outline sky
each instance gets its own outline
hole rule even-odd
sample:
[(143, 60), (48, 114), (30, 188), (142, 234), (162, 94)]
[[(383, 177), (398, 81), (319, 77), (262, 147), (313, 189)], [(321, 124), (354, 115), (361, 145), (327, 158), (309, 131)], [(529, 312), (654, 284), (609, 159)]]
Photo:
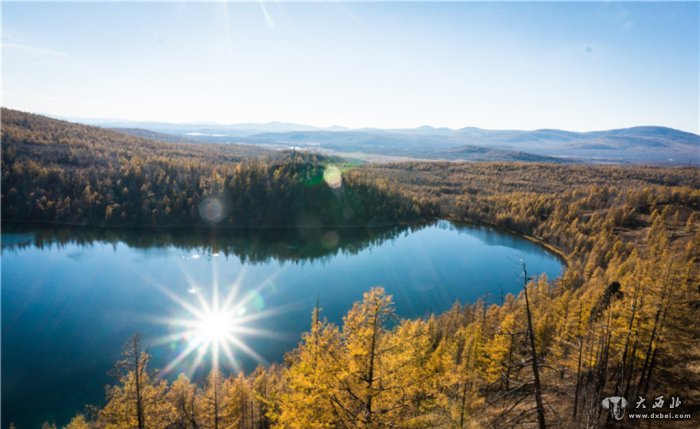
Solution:
[(470, 126), (495, 129), (556, 128), (581, 131), (644, 125), (660, 125), (700, 133), (699, 3), (597, 3), (520, 2), (516, 3), (282, 3), (125, 3), (24, 3), (2, 2), (2, 106), (60, 117), (147, 121), (240, 123), (280, 121), (322, 126), (405, 128), (427, 125), (455, 128)]

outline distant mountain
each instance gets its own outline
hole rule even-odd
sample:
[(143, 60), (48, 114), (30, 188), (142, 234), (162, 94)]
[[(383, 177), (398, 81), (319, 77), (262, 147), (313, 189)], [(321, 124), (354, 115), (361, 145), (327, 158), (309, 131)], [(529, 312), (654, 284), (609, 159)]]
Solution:
[(585, 132), (575, 132), (546, 129), (531, 131), (495, 131), (486, 134), (469, 130), (459, 130), (462, 137), (476, 144), (492, 147), (500, 147), (508, 149), (516, 148), (536, 154), (569, 158), (592, 162), (607, 162), (673, 164), (700, 164), (700, 136), (682, 131), (664, 127), (651, 127), (647, 126), (603, 131)]
[(495, 160), (509, 160), (516, 158), (543, 160), (535, 156), (545, 157), (549, 160), (612, 163), (688, 164), (700, 166), (700, 136), (682, 131), (661, 127), (633, 127), (635, 128), (580, 133), (560, 130), (510, 131), (486, 130), (475, 128), (468, 128), (448, 132), (442, 129), (431, 132), (423, 128), (416, 132), (409, 130), (374, 130), (331, 132), (312, 131), (308, 132), (268, 133), (251, 135), (242, 140), (248, 143), (299, 147), (310, 146), (337, 151), (356, 152), (434, 159), (455, 159), (476, 160), (474, 146), (491, 150), (487, 158)]
[(158, 141), (182, 143), (200, 143), (200, 141), (182, 135), (174, 134), (167, 134), (140, 128), (112, 128), (110, 129), (116, 132)]
[(182, 124), (159, 122), (119, 121), (111, 121), (83, 119), (77, 122), (108, 128), (121, 129), (143, 129), (166, 134), (185, 135), (200, 137), (226, 138), (235, 137), (242, 137), (255, 134), (297, 131), (346, 131), (347, 128), (335, 126), (324, 128), (292, 123), (280, 122), (228, 124), (206, 123), (182, 123)]
[[(580, 132), (552, 129), (524, 130), (490, 130), (472, 127), (454, 129), (425, 126), (409, 129), (349, 129), (341, 127), (321, 128), (292, 123), (274, 122), (263, 124), (252, 123), (225, 125), (206, 123), (188, 124), (103, 122), (98, 125), (116, 128), (137, 128), (172, 136), (155, 138), (174, 142), (181, 138), (191, 141), (218, 143), (244, 143), (276, 148), (311, 148), (340, 153), (357, 153), (426, 159), (498, 160), (569, 161), (603, 163), (634, 163), (700, 165), (700, 135), (660, 126), (646, 126), (600, 131)], [(485, 149), (473, 150), (474, 146)]]

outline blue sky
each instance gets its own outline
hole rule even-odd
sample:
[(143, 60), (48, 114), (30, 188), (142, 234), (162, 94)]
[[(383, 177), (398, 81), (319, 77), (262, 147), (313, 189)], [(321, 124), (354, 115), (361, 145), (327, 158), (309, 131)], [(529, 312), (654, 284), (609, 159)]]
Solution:
[(333, 124), (356, 127), (472, 126), (501, 129), (563, 128), (573, 130), (594, 130), (640, 125), (663, 125), (698, 133), (699, 129), (699, 3), (331, 3), (113, 3), (2, 3), (2, 104), (7, 107), (59, 116), (182, 122), (207, 121), (227, 123), (285, 121), (324, 126)]

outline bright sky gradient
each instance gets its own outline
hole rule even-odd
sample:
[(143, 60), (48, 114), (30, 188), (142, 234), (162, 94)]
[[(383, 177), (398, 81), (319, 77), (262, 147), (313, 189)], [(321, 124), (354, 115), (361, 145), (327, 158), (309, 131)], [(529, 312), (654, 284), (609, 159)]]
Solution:
[(572, 130), (595, 130), (641, 125), (664, 125), (696, 133), (700, 131), (699, 93), (699, 3), (301, 3), (2, 3), (2, 105), (54, 116), (180, 122), (209, 121), (225, 123), (284, 121), (323, 126), (334, 124), (352, 127), (413, 127), (426, 124), (456, 128), (471, 126), (499, 129), (562, 128)]

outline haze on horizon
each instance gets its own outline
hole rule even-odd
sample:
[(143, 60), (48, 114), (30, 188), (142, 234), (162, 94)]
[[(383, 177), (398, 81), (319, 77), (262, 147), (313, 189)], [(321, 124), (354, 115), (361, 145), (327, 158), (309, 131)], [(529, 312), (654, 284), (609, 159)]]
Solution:
[(700, 133), (699, 3), (534, 3), (148, 3), (2, 3), (2, 106), (55, 116), (135, 121), (245, 123), (289, 122), (317, 126), (338, 125), (353, 128), (411, 128), (425, 125), (454, 128), (524, 129), (553, 128), (584, 131), (655, 124)]

